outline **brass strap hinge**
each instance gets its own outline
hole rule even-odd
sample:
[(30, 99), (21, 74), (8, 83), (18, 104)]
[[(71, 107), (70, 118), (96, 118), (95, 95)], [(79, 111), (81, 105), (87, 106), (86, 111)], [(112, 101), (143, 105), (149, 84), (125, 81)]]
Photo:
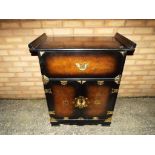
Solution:
[(70, 118), (68, 117), (64, 117), (64, 120), (68, 120)]
[(99, 85), (103, 85), (104, 83), (104, 81), (97, 81), (98, 86)]
[(98, 117), (93, 117), (93, 120), (98, 120)]
[(44, 89), (45, 93), (52, 94), (52, 93), (51, 89)]
[(61, 85), (67, 85), (67, 81), (60, 81)]
[(79, 82), (77, 83), (83, 84), (87, 81), (80, 80), (76, 82)]
[(118, 84), (120, 84), (121, 79), (121, 75), (119, 75), (115, 77), (114, 81)]
[(78, 120), (84, 120), (84, 118), (83, 117), (79, 117)]
[(44, 75), (42, 75), (42, 80), (45, 86), (49, 81), (49, 78)]
[(113, 87), (111, 93), (118, 93), (118, 89), (115, 89)]

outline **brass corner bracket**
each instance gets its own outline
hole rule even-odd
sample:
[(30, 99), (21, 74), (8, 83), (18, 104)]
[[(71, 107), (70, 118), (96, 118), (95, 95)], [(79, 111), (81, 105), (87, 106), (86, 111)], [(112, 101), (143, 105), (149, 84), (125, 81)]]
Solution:
[(57, 120), (55, 118), (51, 117), (50, 118), (50, 122), (52, 123), (53, 122), (57, 122)]
[(40, 55), (42, 56), (45, 52), (46, 51), (40, 51)]
[(49, 78), (44, 75), (42, 75), (42, 80), (44, 85), (45, 85), (49, 82)]
[(112, 119), (112, 117), (108, 117), (108, 118), (104, 120), (104, 122), (108, 122), (111, 123)]
[(112, 115), (113, 113), (113, 111), (107, 111), (107, 115)]
[(120, 84), (122, 75), (119, 75), (115, 77), (114, 81), (118, 84)]
[(121, 51), (120, 54), (121, 52), (122, 56), (125, 56), (126, 55), (126, 51)]

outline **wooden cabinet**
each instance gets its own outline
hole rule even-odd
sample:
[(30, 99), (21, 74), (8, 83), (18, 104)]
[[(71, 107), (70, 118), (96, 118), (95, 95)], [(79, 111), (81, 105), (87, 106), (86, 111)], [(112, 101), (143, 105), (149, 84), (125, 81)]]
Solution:
[(40, 64), (41, 71), (47, 102), (48, 107), (52, 125), (67, 124), (75, 124), (79, 125), (90, 124), (95, 124), (110, 125), (113, 112), (118, 92), (121, 79), (126, 56), (129, 55), (133, 55), (136, 45), (135, 43), (118, 33), (113, 37), (47, 37), (45, 33), (39, 37), (29, 44), (29, 48), (32, 56), (38, 56)]

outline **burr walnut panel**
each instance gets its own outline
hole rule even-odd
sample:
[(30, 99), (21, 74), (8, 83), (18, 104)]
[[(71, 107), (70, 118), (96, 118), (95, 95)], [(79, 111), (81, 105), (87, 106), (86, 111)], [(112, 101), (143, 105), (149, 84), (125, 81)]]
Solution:
[(74, 105), (73, 103), (75, 96), (76, 91), (73, 86), (69, 85), (66, 85), (62, 86), (64, 85), (53, 84), (51, 87), (52, 91), (53, 101), (54, 102), (50, 104), (54, 104), (54, 108), (55, 114), (57, 117), (69, 117), (73, 115), (74, 111)]
[(109, 54), (97, 54), (95, 55), (87, 53), (87, 54), (82, 53), (80, 54), (72, 53), (74, 54), (60, 54), (62, 53), (56, 54), (46, 54), (45, 58), (44, 56), (45, 62), (45, 70), (48, 75), (48, 76), (53, 77), (97, 77), (114, 77), (118, 75), (121, 61), (118, 61), (122, 59), (122, 55), (120, 53), (110, 54), (110, 51)]
[(111, 88), (110, 86), (106, 86), (104, 85), (100, 86), (93, 84), (87, 84), (85, 90), (86, 88), (86, 95), (89, 101), (89, 104), (85, 111), (85, 115), (89, 117), (101, 116), (107, 112), (108, 100), (111, 92)]

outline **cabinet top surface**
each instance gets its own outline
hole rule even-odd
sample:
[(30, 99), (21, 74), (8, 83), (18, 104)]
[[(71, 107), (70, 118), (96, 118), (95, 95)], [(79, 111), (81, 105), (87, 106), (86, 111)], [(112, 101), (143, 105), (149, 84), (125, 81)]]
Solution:
[(106, 49), (104, 48), (112, 49), (121, 48), (121, 44), (113, 37), (48, 37), (47, 39), (38, 46), (38, 48), (43, 49), (92, 49), (90, 48), (95, 49), (101, 48)]
[(98, 36), (88, 37), (84, 36), (64, 37), (54, 37), (48, 36), (44, 33), (29, 44), (30, 51), (32, 55), (36, 55), (36, 52), (39, 51), (45, 51), (64, 50), (106, 50), (113, 50), (118, 51), (122, 50), (124, 51), (128, 51), (127, 55), (132, 55), (135, 49), (136, 45), (135, 43), (122, 35), (118, 33), (114, 34), (116, 35), (111, 37), (109, 36)]

